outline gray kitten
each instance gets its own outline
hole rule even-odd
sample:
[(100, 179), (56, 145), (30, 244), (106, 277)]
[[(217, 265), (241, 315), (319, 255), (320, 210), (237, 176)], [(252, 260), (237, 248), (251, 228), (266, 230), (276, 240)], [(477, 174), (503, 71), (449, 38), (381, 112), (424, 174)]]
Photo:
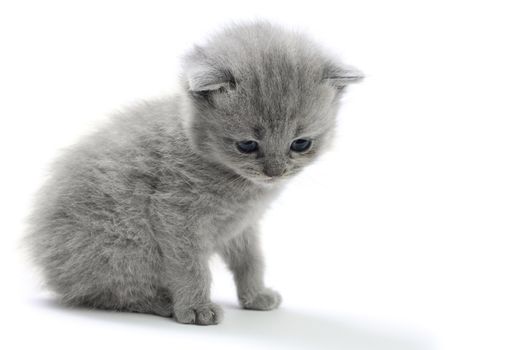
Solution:
[(33, 258), (42, 269), (47, 284), (66, 304), (173, 316), (178, 322), (206, 325), (219, 323), (223, 310), (210, 300), (210, 275), (207, 259), (214, 253), (220, 254), (233, 272), (240, 303), (245, 309), (270, 310), (279, 306), (281, 299), (278, 293), (263, 285), (264, 268), (257, 235), (257, 222), (268, 204), (281, 188), (285, 180), (296, 174), (319, 155), (331, 138), (340, 97), (347, 85), (362, 79), (359, 71), (340, 63), (303, 35), (285, 30), (265, 22), (227, 27), (201, 47), (196, 47), (184, 59), (181, 92), (175, 96), (142, 104), (113, 118), (109, 124), (70, 149), (54, 165), (50, 179), (41, 191), (31, 222), (31, 231), (28, 238)]

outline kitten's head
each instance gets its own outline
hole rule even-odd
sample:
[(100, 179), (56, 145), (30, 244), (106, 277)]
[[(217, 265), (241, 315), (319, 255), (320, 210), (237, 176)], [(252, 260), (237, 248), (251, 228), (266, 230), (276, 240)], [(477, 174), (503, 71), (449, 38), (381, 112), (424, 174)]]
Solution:
[(218, 34), (202, 47), (197, 47), (184, 58), (184, 86), (188, 96), (188, 115), (185, 121), (191, 139), (196, 149), (203, 155), (223, 164), (240, 175), (258, 184), (267, 184), (294, 174), (312, 161), (324, 148), (332, 136), (339, 99), (347, 85), (360, 80), (363, 75), (354, 68), (342, 65), (303, 35), (287, 31), (267, 23), (261, 22), (256, 24), (233, 26)]

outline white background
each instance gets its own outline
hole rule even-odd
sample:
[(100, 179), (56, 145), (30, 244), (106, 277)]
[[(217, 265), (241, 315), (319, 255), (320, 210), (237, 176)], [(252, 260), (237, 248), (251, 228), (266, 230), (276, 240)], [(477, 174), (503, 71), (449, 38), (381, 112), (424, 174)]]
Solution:
[[(1, 231), (0, 238), (2, 321), (0, 341), (19, 348), (64, 349), (118, 348), (213, 349), (516, 349), (517, 313), (517, 200), (516, 13), (511, 1), (294, 1), (182, 1), (2, 1), (0, 5)], [(23, 262), (19, 244), (32, 195), (42, 181), (45, 167), (60, 149), (72, 143), (115, 110), (144, 98), (172, 93), (178, 72), (178, 58), (195, 42), (201, 41), (212, 31), (229, 20), (267, 18), (290, 27), (301, 28), (342, 55), (346, 62), (358, 66), (368, 75), (362, 84), (350, 88), (340, 115), (339, 136), (332, 151), (293, 182), (263, 220), (263, 237), (268, 269), (267, 282), (284, 295), (283, 308), (273, 312), (239, 311), (231, 277), (219, 260), (214, 260), (213, 298), (227, 310), (224, 324), (212, 327), (181, 326), (168, 319), (145, 315), (64, 309), (38, 289), (37, 279)]]

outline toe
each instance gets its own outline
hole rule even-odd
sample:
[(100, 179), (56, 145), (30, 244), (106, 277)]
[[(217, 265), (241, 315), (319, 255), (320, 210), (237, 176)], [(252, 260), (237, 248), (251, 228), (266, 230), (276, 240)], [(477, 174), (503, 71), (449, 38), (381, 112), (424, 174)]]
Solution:
[(196, 314), (194, 309), (189, 308), (185, 309), (175, 310), (174, 315), (175, 320), (180, 323), (187, 324), (194, 324), (196, 321)]
[(281, 297), (279, 293), (270, 289), (266, 289), (254, 295), (253, 297), (246, 300), (241, 300), (243, 307), (247, 309), (258, 310), (271, 310), (276, 308), (280, 305), (281, 301)]
[(210, 325), (217, 324), (219, 323), (221, 319), (222, 311), (218, 306), (214, 305), (210, 305), (210, 306), (202, 308), (200, 308), (197, 312), (197, 316), (196, 323), (202, 325)]
[(219, 324), (222, 319), (223, 311), (218, 305), (214, 304), (205, 305), (182, 309), (176, 309), (175, 314), (175, 319), (180, 323), (188, 324), (209, 325)]

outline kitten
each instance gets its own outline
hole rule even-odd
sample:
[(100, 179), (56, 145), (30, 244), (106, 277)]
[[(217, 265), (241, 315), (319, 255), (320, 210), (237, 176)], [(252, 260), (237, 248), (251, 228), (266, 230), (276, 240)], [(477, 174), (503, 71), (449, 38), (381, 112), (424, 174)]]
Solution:
[(233, 273), (240, 303), (245, 309), (268, 310), (279, 307), (281, 296), (265, 286), (263, 280), (264, 269), (257, 234), (257, 223), (267, 205), (282, 187), (283, 183), (309, 164), (324, 150), (332, 135), (340, 98), (346, 86), (361, 79), (361, 72), (340, 63), (302, 34), (291, 32), (264, 22), (227, 27), (203, 46), (194, 48), (184, 59), (181, 92), (175, 96), (141, 104), (115, 117), (103, 128), (68, 150), (53, 166), (51, 177), (41, 191), (32, 216), (29, 240), (32, 256), (42, 270), (48, 286), (70, 305), (148, 313), (173, 317), (179, 322), (205, 325), (216, 324), (221, 320), (223, 310), (209, 299), (211, 278), (207, 259), (214, 253), (220, 254)]

